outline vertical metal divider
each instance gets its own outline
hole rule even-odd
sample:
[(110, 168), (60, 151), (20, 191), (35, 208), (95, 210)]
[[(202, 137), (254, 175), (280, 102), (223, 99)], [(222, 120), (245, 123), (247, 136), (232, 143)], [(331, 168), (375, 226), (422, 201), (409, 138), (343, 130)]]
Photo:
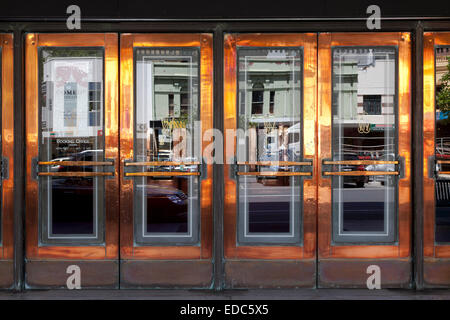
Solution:
[(412, 239), (413, 250), (412, 279), (413, 285), (416, 290), (423, 290), (423, 194), (423, 33), (424, 29), (421, 21), (418, 21), (414, 31), (414, 39), (412, 69), (412, 93), (413, 101), (411, 110), (413, 119), (412, 122), (412, 164), (413, 208), (412, 230), (414, 235)]
[[(212, 286), (215, 291), (222, 291), (224, 287), (224, 237), (223, 232), (224, 204), (224, 164), (213, 163), (213, 168), (213, 258), (213, 281)], [(224, 47), (223, 43), (224, 41), (224, 25), (218, 24), (214, 31), (213, 42), (213, 127), (224, 134), (224, 110), (223, 89)], [(222, 159), (222, 163), (227, 159)]]
[(15, 163), (14, 168), (14, 234), (14, 291), (24, 291), (25, 264), (24, 221), (25, 210), (24, 212), (25, 180), (24, 172), (26, 172), (25, 154), (26, 150), (24, 141), (25, 133), (25, 123), (24, 119), (25, 115), (23, 98), (24, 94), (24, 34), (22, 28), (16, 28), (13, 33), (14, 39), (14, 96), (14, 159), (9, 159)]

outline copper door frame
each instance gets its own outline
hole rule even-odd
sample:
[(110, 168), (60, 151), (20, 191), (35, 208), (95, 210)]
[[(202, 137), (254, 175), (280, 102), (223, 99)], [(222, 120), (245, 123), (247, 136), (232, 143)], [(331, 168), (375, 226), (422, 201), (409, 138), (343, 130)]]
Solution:
[[(200, 103), (202, 127), (202, 138), (207, 129), (212, 129), (213, 83), (213, 61), (212, 34), (121, 34), (121, 100), (120, 121), (120, 160), (121, 172), (124, 172), (124, 159), (133, 159), (134, 123), (134, 77), (133, 48), (138, 47), (200, 47)], [(200, 245), (174, 246), (134, 246), (133, 221), (133, 179), (126, 179), (122, 173), (120, 179), (120, 204), (121, 208), (120, 229), (120, 253), (121, 259), (130, 260), (186, 260), (211, 259), (212, 255), (212, 168), (211, 159), (207, 158), (207, 178), (201, 181), (201, 212)], [(203, 143), (201, 150), (209, 143)]]
[[(28, 260), (67, 259), (92, 260), (118, 259), (118, 220), (119, 216), (118, 187), (118, 174), (119, 170), (118, 159), (118, 40), (117, 34), (32, 34), (26, 34), (25, 60), (26, 76), (25, 74), (26, 96), (25, 100), (26, 108), (26, 216), (26, 256)], [(38, 99), (38, 48), (41, 46), (66, 47), (104, 47), (104, 80), (105, 100), (104, 104), (105, 130), (105, 158), (114, 159), (114, 177), (105, 180), (105, 202), (109, 205), (105, 207), (105, 244), (92, 246), (39, 246), (38, 192), (38, 182), (32, 179), (32, 159), (38, 156), (38, 110), (39, 106)]]
[[(224, 253), (225, 259), (243, 259), (286, 260), (315, 259), (316, 253), (316, 204), (317, 194), (316, 124), (317, 42), (317, 34), (226, 34), (224, 41), (224, 130), (236, 129), (236, 104), (237, 76), (236, 72), (237, 46), (254, 47), (304, 47), (303, 68), (303, 136), (303, 158), (313, 160), (313, 168), (312, 179), (303, 179), (303, 246), (297, 246), (275, 246), (260, 245), (262, 246), (237, 245), (237, 233), (236, 182), (230, 176), (231, 164), (225, 163), (224, 168), (225, 193), (224, 206)], [(231, 142), (227, 142), (227, 134), (224, 138), (225, 161), (235, 157), (236, 138)]]
[(424, 284), (429, 286), (450, 284), (448, 277), (450, 269), (450, 245), (443, 244), (439, 245), (435, 243), (435, 181), (434, 177), (435, 135), (435, 87), (436, 83), (435, 74), (435, 46), (446, 45), (450, 45), (450, 32), (424, 32), (424, 43), (423, 70), (424, 74), (423, 103), (423, 195), (424, 202), (423, 219), (423, 241), (424, 269)]
[(13, 78), (13, 70), (14, 66), (13, 59), (14, 52), (13, 34), (0, 34), (0, 44), (2, 61), (1, 62), (1, 82), (2, 86), (1, 90), (2, 134), (2, 156), (7, 159), (8, 170), (8, 177), (2, 181), (2, 205), (0, 214), (2, 214), (1, 225), (2, 229), (0, 247), (0, 287), (10, 287), (13, 283), (14, 234), (14, 208), (13, 204), (14, 178), (14, 158), (13, 154), (14, 150), (14, 118), (13, 95), (14, 91)]
[[(411, 69), (411, 46), (410, 33), (323, 33), (319, 35), (319, 114), (318, 118), (319, 134), (319, 146), (318, 155), (319, 159), (331, 159), (331, 107), (332, 93), (331, 82), (332, 66), (331, 47), (336, 46), (396, 46), (398, 50), (399, 65), (398, 82), (398, 133), (399, 139), (398, 154), (405, 158), (404, 178), (399, 179), (398, 234), (398, 243), (391, 245), (332, 245), (332, 228), (331, 177), (325, 177), (319, 174), (318, 201), (319, 205), (318, 216), (318, 238), (319, 260), (341, 258), (358, 259), (409, 258), (411, 254), (411, 172), (410, 168), (411, 158), (411, 87), (410, 83)], [(321, 162), (319, 165), (319, 172), (323, 171)]]

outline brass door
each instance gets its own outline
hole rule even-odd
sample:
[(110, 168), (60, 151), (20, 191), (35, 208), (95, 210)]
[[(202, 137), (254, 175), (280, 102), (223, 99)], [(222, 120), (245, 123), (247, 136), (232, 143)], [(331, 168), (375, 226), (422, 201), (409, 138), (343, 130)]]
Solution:
[(409, 33), (331, 33), (319, 35), (318, 118), (319, 141), (318, 154), (318, 287), (366, 287), (367, 283), (376, 284), (376, 278), (367, 281), (371, 275), (381, 278), (381, 288), (396, 287), (409, 287), (411, 283), (411, 179), (410, 174), (411, 152), (411, 42)]
[(31, 288), (56, 287), (61, 288), (118, 288), (119, 228), (119, 207), (118, 190), (119, 186), (118, 89), (118, 35), (111, 34), (27, 34), (26, 39), (26, 212), (26, 287)]
[(316, 217), (317, 181), (316, 138), (317, 34), (226, 34), (225, 39), (225, 81), (224, 85), (225, 131), (225, 159), (224, 171), (225, 185), (224, 246), (225, 284), (226, 288), (253, 287), (314, 287), (316, 270)]
[(121, 288), (172, 287), (210, 287), (212, 280), (212, 167), (209, 155), (203, 155), (202, 136), (212, 128), (212, 34), (121, 34), (121, 76), (120, 161), (121, 167), (120, 186), (121, 212), (120, 223)]
[(423, 278), (425, 287), (438, 287), (450, 285), (450, 251), (449, 194), (449, 165), (450, 161), (448, 143), (450, 125), (448, 121), (448, 83), (450, 59), (450, 33), (438, 32), (436, 33), (425, 33), (424, 38), (424, 121), (423, 130), (424, 143), (423, 147), (424, 156), (423, 161), (424, 165), (423, 190), (424, 194), (423, 231), (424, 243), (423, 247), (424, 261), (424, 273)]
[(13, 193), (14, 187), (13, 183), (14, 175), (13, 146), (14, 142), (13, 123), (14, 125), (13, 86), (13, 34), (0, 34), (0, 54), (1, 68), (0, 72), (1, 78), (0, 88), (1, 106), (1, 153), (0, 200), (0, 265), (0, 288), (10, 288), (13, 286), (14, 278), (13, 261), (14, 255), (14, 239), (13, 222), (14, 218), (13, 205)]
[(411, 46), (409, 33), (345, 33), (338, 34), (228, 34), (225, 38), (225, 131), (229, 130), (225, 136), (225, 216), (224, 220), (225, 244), (225, 287), (365, 287), (376, 283), (375, 276), (381, 275), (381, 287), (409, 287), (411, 283), (411, 199), (410, 162), (411, 144), (410, 131), (411, 107), (410, 68)]

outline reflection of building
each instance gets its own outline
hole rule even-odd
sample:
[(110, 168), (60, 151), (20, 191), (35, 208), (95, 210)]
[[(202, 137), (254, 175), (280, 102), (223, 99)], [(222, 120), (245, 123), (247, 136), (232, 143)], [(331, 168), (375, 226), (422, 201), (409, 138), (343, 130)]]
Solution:
[(297, 126), (300, 131), (299, 125), (301, 109), (301, 71), (300, 67), (301, 63), (299, 52), (286, 52), (286, 50), (266, 50), (259, 52), (253, 52), (248, 55), (240, 55), (240, 66), (246, 70), (240, 70), (239, 97), (239, 109), (240, 127), (248, 129), (250, 138), (249, 145), (249, 161), (265, 155), (277, 153), (279, 149), (288, 149), (289, 129)]
[(157, 52), (158, 50), (142, 49), (137, 51), (137, 66), (136, 70), (137, 82), (136, 133), (137, 157), (142, 157), (143, 160), (166, 160), (174, 157), (173, 150), (178, 140), (174, 135), (175, 128), (175, 134), (185, 135), (184, 128), (189, 127), (198, 116), (198, 70), (197, 51), (189, 50), (182, 52), (175, 50), (165, 57), (160, 56)]
[(388, 156), (394, 153), (395, 137), (395, 122), (396, 66), (395, 49), (363, 48), (336, 48), (333, 54), (333, 123), (334, 151), (338, 154), (351, 154), (364, 157), (375, 158), (382, 156)]
[[(448, 114), (445, 112), (441, 112), (438, 105), (436, 105), (436, 155), (443, 157), (450, 157), (450, 127), (448, 124)], [(442, 85), (442, 78), (448, 71), (448, 60), (450, 57), (450, 47), (436, 48), (436, 93), (440, 92)]]
[(334, 75), (333, 87), (335, 115), (335, 121), (339, 121), (342, 123), (352, 123), (363, 122), (372, 124), (393, 125), (396, 118), (388, 116), (394, 114), (395, 82), (395, 55), (393, 50), (355, 49), (338, 49), (334, 55), (333, 75)]
[(103, 122), (102, 102), (103, 62), (103, 58), (89, 57), (55, 57), (47, 59), (44, 65), (42, 86), (41, 107), (42, 116), (41, 121), (43, 137), (95, 137), (102, 134)]

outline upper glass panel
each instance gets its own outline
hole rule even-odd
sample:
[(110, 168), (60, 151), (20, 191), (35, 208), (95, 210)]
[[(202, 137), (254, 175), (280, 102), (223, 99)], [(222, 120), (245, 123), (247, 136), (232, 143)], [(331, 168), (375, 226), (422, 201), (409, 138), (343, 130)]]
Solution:
[(436, 59), (435, 63), (436, 81), (436, 134), (435, 149), (436, 160), (443, 161), (436, 164), (436, 168), (437, 176), (435, 184), (436, 213), (435, 220), (435, 241), (441, 243), (450, 243), (450, 148), (450, 50), (450, 46), (436, 48)]
[[(332, 135), (332, 150), (333, 160), (355, 161), (366, 160), (398, 161), (397, 152), (396, 119), (397, 110), (396, 101), (396, 69), (397, 64), (396, 49), (392, 47), (334, 47), (333, 58), (332, 118), (333, 122)], [(336, 176), (332, 177), (334, 241), (363, 242), (383, 242), (395, 240), (395, 224), (397, 188), (397, 175), (386, 175), (368, 176), (363, 174), (368, 171), (396, 172), (396, 164), (384, 164), (366, 165), (353, 163), (334, 166), (332, 171), (349, 172), (356, 171), (358, 175)]]
[[(199, 176), (190, 176), (186, 174), (199, 172), (201, 159), (198, 155), (202, 141), (194, 136), (200, 132), (194, 130), (199, 121), (199, 48), (137, 48), (135, 52), (136, 70), (136, 106), (134, 152), (135, 162), (158, 162), (153, 165), (142, 165), (135, 168), (136, 172), (160, 172), (160, 176), (134, 177), (134, 194), (135, 232), (136, 242), (141, 244), (158, 243), (194, 243), (198, 241), (198, 228), (200, 212), (199, 199)], [(170, 172), (185, 173), (187, 176), (171, 176)], [(177, 163), (174, 165), (164, 165), (168, 161)]]
[[(104, 141), (103, 56), (103, 48), (57, 48), (41, 47), (39, 51), (40, 109), (39, 161), (50, 161), (54, 164), (40, 166), (40, 171), (51, 172), (86, 172), (101, 171), (102, 167), (90, 165), (84, 166), (70, 166), (57, 164), (64, 161), (104, 161)], [(61, 243), (76, 244), (82, 242), (103, 242), (103, 222), (104, 181), (103, 177), (49, 176), (40, 176), (39, 181), (40, 194), (41, 240), (45, 243)]]
[[(302, 56), (302, 48), (238, 48), (238, 83), (237, 154), (237, 162), (249, 162), (251, 165), (241, 165), (239, 171), (266, 173), (282, 173), (286, 174), (299, 170), (300, 166), (285, 165), (277, 161), (288, 161), (297, 162), (302, 160), (302, 124), (301, 120)], [(243, 175), (238, 177), (239, 219), (238, 233), (240, 243), (300, 243), (300, 225), (302, 205), (302, 178), (298, 176), (251, 176)], [(267, 166), (259, 165), (258, 162), (271, 163)]]

